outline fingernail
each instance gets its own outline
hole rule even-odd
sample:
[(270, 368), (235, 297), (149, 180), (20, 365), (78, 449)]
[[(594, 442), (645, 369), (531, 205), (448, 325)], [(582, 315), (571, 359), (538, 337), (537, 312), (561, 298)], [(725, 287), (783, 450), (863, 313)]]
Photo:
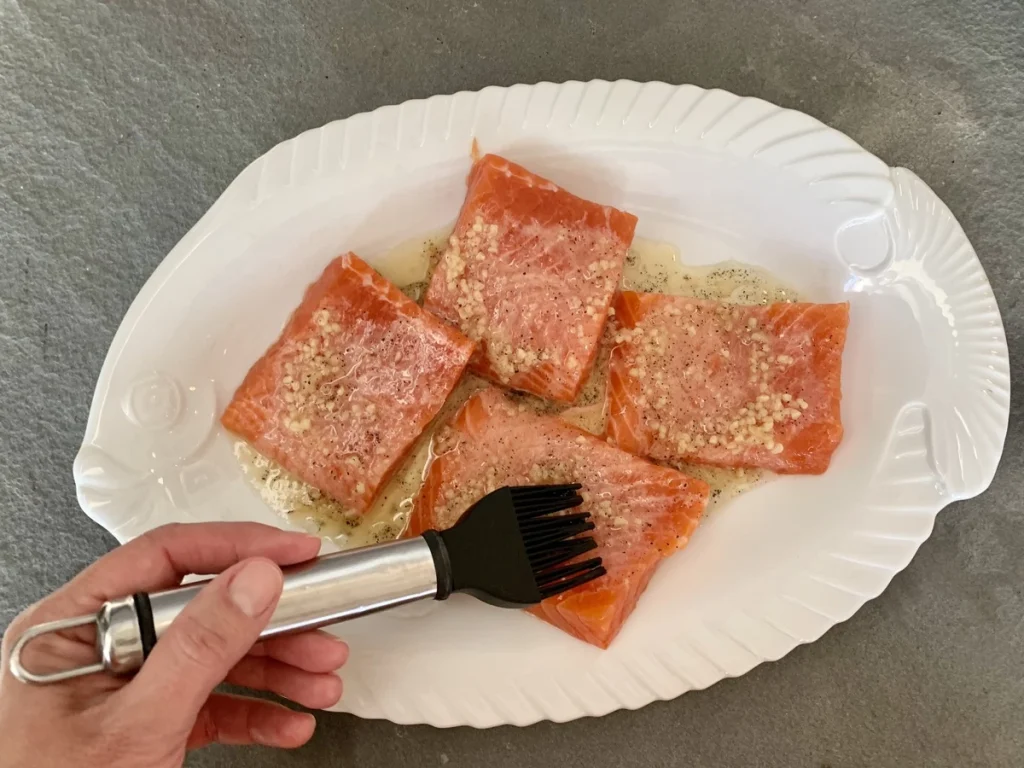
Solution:
[(294, 530), (285, 530), (281, 533), (296, 540), (303, 539), (320, 542), (322, 541), (321, 537), (304, 531)]
[(266, 746), (282, 748), (295, 748), (306, 743), (312, 736), (316, 726), (316, 720), (313, 715), (291, 712), (285, 720), (276, 722), (272, 728), (268, 729), (257, 726), (250, 727), (250, 735), (255, 743)]
[(255, 617), (265, 612), (279, 595), (282, 588), (283, 579), (280, 569), (274, 564), (266, 560), (253, 560), (245, 565), (235, 574), (228, 587), (228, 595), (231, 601), (245, 614), (250, 617)]
[(300, 719), (296, 719), (295, 725), (293, 726), (291, 735), (295, 743), (303, 744), (312, 737), (317, 724), (315, 718), (312, 714), (308, 714)]
[(314, 542), (318, 549), (322, 548), (323, 544), (323, 540), (321, 537), (300, 532), (295, 532), (292, 534), (296, 540), (304, 539), (307, 544), (311, 546)]
[(340, 659), (336, 671), (346, 664), (348, 662), (350, 655), (350, 648), (348, 644), (340, 639), (336, 639), (338, 647)]

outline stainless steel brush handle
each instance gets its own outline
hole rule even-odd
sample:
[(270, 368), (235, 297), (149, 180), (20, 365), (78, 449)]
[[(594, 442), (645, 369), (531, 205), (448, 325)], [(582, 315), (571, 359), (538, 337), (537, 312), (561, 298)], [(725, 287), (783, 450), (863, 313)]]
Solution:
[[(443, 584), (439, 595), (435, 556), (427, 539), (422, 536), (324, 556), (310, 562), (284, 569), (284, 583), (282, 595), (269, 623), (260, 635), (260, 639), (321, 627), (422, 599), (448, 596)], [(138, 595), (107, 603), (96, 616), (67, 619), (30, 628), (13, 646), (10, 665), (13, 675), (24, 682), (49, 683), (106, 670), (120, 674), (137, 670), (154, 644), (205, 583), (199, 582), (188, 586), (148, 595)], [(33, 673), (21, 663), (21, 650), (34, 638), (45, 633), (93, 623), (97, 626), (97, 650), (99, 658), (95, 664), (44, 674)]]

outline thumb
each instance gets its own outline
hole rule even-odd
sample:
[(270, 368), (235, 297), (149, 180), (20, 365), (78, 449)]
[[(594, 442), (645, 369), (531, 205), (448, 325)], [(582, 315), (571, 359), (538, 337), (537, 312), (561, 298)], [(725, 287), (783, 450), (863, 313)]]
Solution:
[(143, 711), (160, 711), (170, 727), (183, 729), (186, 733), (191, 729), (200, 710), (214, 689), (251, 648), (268, 622), (281, 594), (284, 580), (280, 569), (272, 560), (253, 558), (239, 563), (215, 578), (194, 597), (157, 642), (142, 669), (129, 686)]

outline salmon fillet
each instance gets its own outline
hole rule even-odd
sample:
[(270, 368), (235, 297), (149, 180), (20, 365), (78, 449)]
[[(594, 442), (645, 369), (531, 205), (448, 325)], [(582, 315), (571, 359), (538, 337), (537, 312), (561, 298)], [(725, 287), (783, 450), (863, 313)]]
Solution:
[(615, 344), (611, 354), (606, 398), (607, 436), (621, 449), (661, 461), (682, 461), (728, 467), (762, 468), (781, 473), (819, 474), (826, 470), (844, 432), (840, 416), (842, 354), (849, 318), (849, 304), (782, 303), (763, 306), (742, 306), (676, 296), (622, 292), (615, 299)]
[(473, 342), (414, 303), (352, 252), (331, 262), (292, 315), (279, 338), (251, 368), (221, 418), (224, 427), (248, 441), (258, 451), (355, 512), (363, 513), (443, 404), (461, 376), (474, 350)]
[(425, 481), (414, 502), (408, 535), (418, 535), (425, 530), (450, 528), (473, 503), (492, 490), (508, 485), (580, 482), (585, 502), (581, 509), (593, 515), (598, 552), (607, 570), (606, 576), (545, 601), (530, 611), (575, 637), (602, 648), (608, 647), (633, 609), (660, 561), (685, 545), (698, 524), (708, 498), (708, 486), (673, 469), (661, 467), (614, 448), (603, 440), (553, 417), (522, 410), (495, 388), (490, 388), (473, 396), (436, 436), (435, 457), (427, 470)]
[(633, 215), (577, 197), (521, 167), (495, 155), (486, 155), (475, 163), (468, 179), (468, 192), (453, 233), (428, 286), (424, 307), (455, 325), (480, 344), (470, 369), (498, 384), (561, 402), (573, 402), (589, 373), (637, 221)]

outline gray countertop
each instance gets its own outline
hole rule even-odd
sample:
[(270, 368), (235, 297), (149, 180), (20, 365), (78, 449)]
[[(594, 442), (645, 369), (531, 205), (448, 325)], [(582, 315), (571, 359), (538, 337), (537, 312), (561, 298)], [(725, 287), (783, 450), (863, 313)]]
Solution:
[[(103, 356), (123, 314), (150, 272), (244, 166), (276, 143), (333, 119), (414, 97), (519, 82), (630, 78), (711, 85), (800, 109), (847, 133), (888, 162), (912, 168), (940, 194), (958, 216), (983, 261), (1003, 312), (1017, 379), (1021, 373), (1024, 206), (1024, 10), (1018, 0), (942, 0), (913, 2), (818, 0), (642, 0), (614, 3), (423, 0), (206, 0), (197, 4), (161, 0), (0, 0), (0, 544), (0, 626), (111, 547), (114, 541), (78, 511), (70, 472)], [(557, 726), (442, 731), (324, 714), (312, 745), (292, 754), (215, 747), (190, 757), (193, 766), (648, 766), (1024, 766), (1024, 482), (1021, 423), (1012, 417), (1004, 459), (991, 490), (978, 499), (954, 505), (939, 515), (934, 534), (885, 594), (820, 640), (744, 677), (637, 711)], [(1023, 402), (1015, 392), (1013, 417)]]

